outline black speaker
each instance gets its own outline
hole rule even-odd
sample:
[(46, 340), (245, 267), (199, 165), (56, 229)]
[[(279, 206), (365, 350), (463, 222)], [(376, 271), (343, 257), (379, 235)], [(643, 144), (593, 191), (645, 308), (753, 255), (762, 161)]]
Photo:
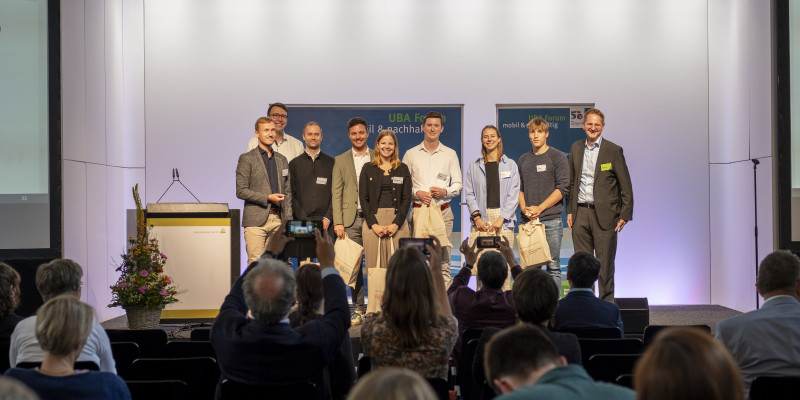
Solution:
[(615, 298), (616, 302), (619, 307), (624, 327), (625, 334), (643, 334), (645, 327), (649, 325), (649, 306), (647, 298)]

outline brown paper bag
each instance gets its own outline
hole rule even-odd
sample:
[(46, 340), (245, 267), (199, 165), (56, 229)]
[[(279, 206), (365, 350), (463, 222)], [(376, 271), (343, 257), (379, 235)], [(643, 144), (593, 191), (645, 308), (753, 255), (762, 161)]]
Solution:
[(551, 256), (546, 238), (545, 229), (544, 225), (540, 223), (538, 218), (526, 223), (520, 225), (517, 237), (521, 264), (523, 268), (530, 266), (539, 266), (551, 262)]
[(381, 261), (382, 245), (384, 240), (388, 240), (391, 247), (390, 253), (394, 253), (394, 243), (393, 238), (389, 237), (390, 238), (379, 238), (376, 267), (367, 269), (367, 283), (368, 301), (366, 313), (380, 312), (381, 310), (382, 297), (385, 290), (387, 268), (381, 268)]
[(334, 246), (335, 256), (335, 261), (334, 265), (344, 281), (351, 287), (355, 285), (358, 275), (358, 270), (361, 266), (362, 256), (364, 251), (363, 247), (351, 239), (347, 235), (342, 239), (337, 239)]
[(411, 236), (418, 238), (435, 237), (439, 240), (442, 247), (453, 247), (446, 230), (441, 210), (438, 206), (422, 205), (422, 207), (414, 208), (413, 235)]

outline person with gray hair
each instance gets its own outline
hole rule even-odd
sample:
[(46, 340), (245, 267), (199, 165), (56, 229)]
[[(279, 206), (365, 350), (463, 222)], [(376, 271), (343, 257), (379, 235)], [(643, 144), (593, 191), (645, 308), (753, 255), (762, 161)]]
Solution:
[(757, 276), (756, 289), (765, 300), (763, 306), (759, 309), (721, 321), (716, 325), (716, 339), (726, 346), (740, 367), (747, 392), (754, 379), (760, 376), (800, 376), (800, 336), (800, 268), (800, 258), (786, 250), (779, 250), (770, 254), (761, 262)]
[(9, 377), (0, 376), (0, 392), (3, 400), (40, 400), (38, 396), (29, 388), (24, 384), (17, 380)]
[(23, 318), (14, 312), (20, 304), (20, 276), (12, 267), (5, 263), (0, 262), (0, 341), (9, 341), (11, 334), (17, 325)]
[(87, 304), (83, 303), (75, 296), (68, 293), (49, 299), (37, 312), (37, 318), (35, 326), (35, 334), (44, 352), (41, 367), (34, 369), (12, 368), (6, 371), (5, 375), (19, 380), (34, 390), (42, 400), (57, 399), (90, 399), (124, 400), (132, 398), (124, 381), (113, 373), (96, 371), (75, 370), (74, 365), (92, 330), (94, 309)]
[[(318, 398), (327, 398), (330, 390), (325, 383), (323, 370), (336, 356), (350, 326), (350, 318), (345, 285), (334, 266), (335, 257), (331, 237), (325, 232), (315, 231), (317, 257), (322, 267), (321, 273), (324, 297), (324, 314), (319, 318), (295, 329), (290, 328), (288, 316), (295, 297), (295, 279), (288, 264), (272, 257), (283, 252), (285, 244), (294, 239), (286, 237), (282, 226), (276, 233), (260, 259), (252, 263), (236, 281), (222, 304), (219, 314), (212, 326), (210, 341), (216, 353), (222, 380), (258, 385), (310, 381), (316, 385)], [(248, 309), (253, 314), (253, 319), (247, 317)], [(217, 394), (221, 391), (218, 385)]]
[[(36, 287), (45, 302), (55, 297), (66, 294), (73, 296), (77, 299), (81, 298), (82, 278), (83, 272), (81, 266), (71, 259), (56, 259), (39, 267), (36, 272)], [(45, 355), (36, 335), (37, 316), (31, 316), (19, 322), (11, 335), (9, 355), (9, 362), (12, 367), (24, 362), (42, 362)], [(101, 371), (116, 373), (115, 362), (111, 350), (109, 338), (101, 325), (96, 322), (92, 322), (89, 336), (76, 361), (88, 361), (96, 363)]]

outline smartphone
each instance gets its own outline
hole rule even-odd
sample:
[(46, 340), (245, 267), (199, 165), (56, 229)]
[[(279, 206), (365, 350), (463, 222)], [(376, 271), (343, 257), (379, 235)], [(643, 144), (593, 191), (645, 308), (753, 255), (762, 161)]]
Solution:
[(413, 247), (418, 249), (426, 256), (431, 255), (425, 245), (433, 246), (433, 239), (429, 238), (400, 238), (399, 241), (399, 247)]
[(501, 240), (499, 236), (482, 236), (477, 238), (477, 248), (485, 249), (488, 248), (499, 248), (499, 243)]
[(286, 227), (285, 232), (286, 236), (300, 239), (301, 238), (315, 238), (314, 230), (316, 229), (323, 230), (323, 225), (322, 221), (298, 220), (290, 220), (286, 222)]

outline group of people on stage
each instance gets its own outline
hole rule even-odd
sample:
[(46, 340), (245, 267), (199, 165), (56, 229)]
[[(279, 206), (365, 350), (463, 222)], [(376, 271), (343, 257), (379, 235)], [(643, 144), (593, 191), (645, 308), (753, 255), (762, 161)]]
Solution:
[[(616, 235), (632, 217), (633, 199), (631, 182), (621, 147), (600, 137), (604, 127), (604, 114), (596, 108), (586, 111), (584, 128), (587, 138), (572, 145), (570, 162), (562, 151), (547, 146), (548, 122), (535, 118), (528, 125), (532, 151), (523, 155), (517, 163), (504, 155), (501, 132), (491, 124), (481, 130), (481, 157), (469, 164), (463, 177), (457, 153), (439, 141), (444, 129), (444, 118), (436, 111), (427, 112), (422, 122), (423, 142), (406, 152), (400, 160), (397, 135), (391, 130), (380, 131), (370, 149), (367, 121), (359, 117), (349, 119), (347, 127), (352, 148), (334, 158), (321, 152), (322, 127), (315, 121), (306, 122), (302, 130), (303, 144), (285, 132), (289, 108), (280, 102), (269, 105), (267, 116), (259, 118), (255, 124), (255, 134), (248, 144), (248, 151), (240, 156), (236, 171), (236, 195), (245, 201), (242, 224), (244, 231), (249, 264), (259, 258), (281, 223), (289, 219), (321, 220), (324, 228), (340, 238), (348, 237), (364, 247), (367, 269), (386, 265), (400, 238), (408, 237), (421, 206), (435, 206), (441, 211), (447, 237), (452, 236), (454, 215), (449, 201), (461, 193), (470, 213), (472, 241), (480, 234), (502, 236), (513, 246), (517, 206), (521, 211), (523, 223), (537, 218), (544, 225), (552, 260), (546, 267), (559, 287), (561, 282), (560, 251), (563, 230), (561, 219), (565, 197), (569, 224), (573, 231), (575, 250), (596, 254), (601, 262), (600, 297), (613, 302), (613, 278)], [(354, 290), (354, 324), (365, 311), (363, 271), (359, 268)], [(450, 246), (442, 250), (441, 270), (446, 286), (450, 285)]]

